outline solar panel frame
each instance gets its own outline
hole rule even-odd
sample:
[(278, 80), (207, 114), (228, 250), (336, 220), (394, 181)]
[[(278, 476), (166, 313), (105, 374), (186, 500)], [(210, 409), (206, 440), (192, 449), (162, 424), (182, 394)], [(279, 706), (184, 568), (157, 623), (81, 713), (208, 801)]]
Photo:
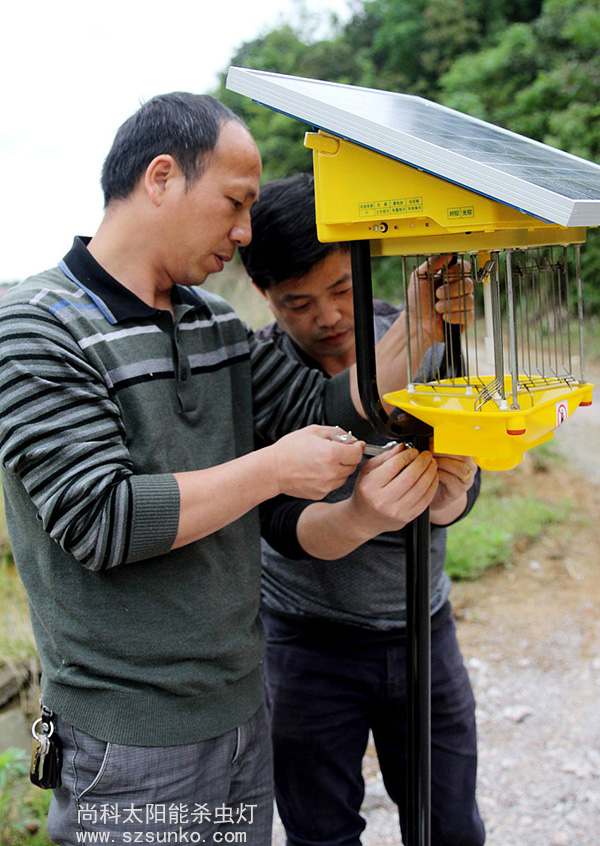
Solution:
[(267, 107), (405, 163), (548, 222), (571, 227), (600, 225), (600, 165), (420, 97), (393, 92), (231, 66), (227, 78), (227, 87)]

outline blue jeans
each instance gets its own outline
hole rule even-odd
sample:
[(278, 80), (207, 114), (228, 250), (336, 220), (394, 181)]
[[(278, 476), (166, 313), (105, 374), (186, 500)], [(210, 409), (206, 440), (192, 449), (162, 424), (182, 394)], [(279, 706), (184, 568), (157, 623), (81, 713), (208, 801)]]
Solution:
[(273, 802), (271, 747), (265, 706), (243, 725), (219, 737), (184, 746), (158, 747), (124, 746), (100, 741), (57, 718), (56, 730), (63, 743), (62, 786), (54, 790), (48, 818), (48, 828), (52, 841), (63, 846), (95, 842), (118, 844), (158, 842), (179, 844), (243, 842), (257, 846), (271, 846)]
[[(361, 767), (371, 729), (387, 794), (399, 807), (400, 824), (404, 835), (406, 795), (406, 668), (405, 645), (402, 641), (379, 643), (334, 641), (307, 633), (306, 623), (301, 629), (289, 621), (265, 612), (263, 616), (268, 638), (265, 672), (268, 703), (271, 712), (277, 804), (290, 846), (358, 846), (365, 823), (359, 811), (365, 793)], [(432, 709), (431, 792), (432, 797), (431, 846), (482, 846), (486, 837), (475, 799), (477, 758), (474, 696), (458, 645), (453, 617), (449, 616), (432, 633)]]

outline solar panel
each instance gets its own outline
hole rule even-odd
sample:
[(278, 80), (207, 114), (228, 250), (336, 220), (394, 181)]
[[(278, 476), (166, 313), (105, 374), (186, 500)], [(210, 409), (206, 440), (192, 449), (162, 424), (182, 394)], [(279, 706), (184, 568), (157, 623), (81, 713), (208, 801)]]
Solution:
[(416, 96), (242, 68), (230, 67), (227, 79), (228, 88), (272, 109), (366, 147), (551, 223), (571, 227), (600, 225), (600, 166), (510, 131)]

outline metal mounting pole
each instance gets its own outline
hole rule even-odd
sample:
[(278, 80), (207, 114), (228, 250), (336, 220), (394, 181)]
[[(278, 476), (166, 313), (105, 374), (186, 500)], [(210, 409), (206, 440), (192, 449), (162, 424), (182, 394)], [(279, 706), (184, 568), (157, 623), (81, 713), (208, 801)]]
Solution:
[[(407, 526), (406, 563), (407, 619), (406, 631), (407, 645), (407, 839), (406, 846), (430, 846), (431, 784), (431, 770), (430, 755), (431, 737), (430, 604), (430, 537), (429, 508)], [(420, 450), (428, 449), (432, 428), (407, 414), (397, 421), (390, 418), (382, 405), (377, 386), (373, 314), (373, 303), (370, 258), (370, 245), (368, 241), (354, 241), (351, 247), (358, 389), (362, 404), (369, 419), (379, 431), (400, 441), (410, 441)]]

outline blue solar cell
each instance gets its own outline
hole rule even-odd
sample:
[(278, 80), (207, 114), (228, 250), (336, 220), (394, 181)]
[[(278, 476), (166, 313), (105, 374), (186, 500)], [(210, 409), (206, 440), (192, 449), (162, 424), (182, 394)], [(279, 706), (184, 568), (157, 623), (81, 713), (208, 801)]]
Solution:
[(241, 68), (231, 67), (227, 79), (227, 87), (268, 107), (409, 164), (538, 217), (565, 226), (600, 226), (600, 165), (593, 163), (459, 112), (415, 96)]

